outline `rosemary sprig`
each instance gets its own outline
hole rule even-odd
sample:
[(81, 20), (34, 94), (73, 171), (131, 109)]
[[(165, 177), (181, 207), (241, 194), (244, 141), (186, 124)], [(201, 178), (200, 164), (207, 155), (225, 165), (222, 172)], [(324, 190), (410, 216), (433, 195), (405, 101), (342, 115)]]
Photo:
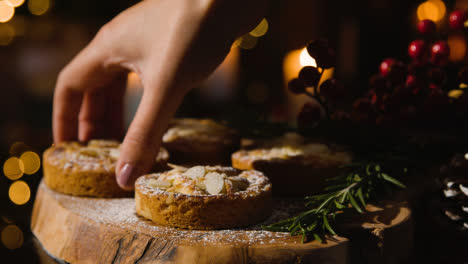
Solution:
[[(267, 226), (262, 227), (267, 230), (282, 232), (288, 232), (292, 235), (302, 235), (302, 242), (312, 238), (321, 242), (325, 234), (337, 235), (330, 224), (334, 221), (337, 214), (349, 209), (353, 209), (362, 214), (368, 201), (375, 198), (384, 190), (391, 190), (396, 187), (405, 188), (405, 185), (396, 179), (390, 176), (388, 172), (384, 170), (381, 164), (374, 162), (363, 162), (361, 163), (355, 163), (345, 166), (345, 173), (336, 177), (327, 180), (326, 193), (312, 196), (305, 197), (306, 207), (311, 209), (302, 212), (296, 216)], [(406, 168), (401, 171), (406, 173)]]

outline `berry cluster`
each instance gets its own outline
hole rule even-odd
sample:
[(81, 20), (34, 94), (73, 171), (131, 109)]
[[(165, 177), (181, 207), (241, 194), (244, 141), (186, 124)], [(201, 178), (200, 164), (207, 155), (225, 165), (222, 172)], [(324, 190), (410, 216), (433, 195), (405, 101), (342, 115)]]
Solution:
[(296, 94), (305, 94), (314, 100), (304, 104), (297, 118), (297, 123), (299, 128), (303, 128), (316, 126), (322, 118), (330, 118), (330, 105), (339, 105), (342, 101), (345, 90), (343, 84), (335, 78), (328, 79), (321, 82), (322, 75), (324, 70), (335, 66), (335, 51), (329, 45), (327, 40), (319, 39), (310, 42), (307, 46), (307, 50), (310, 56), (314, 58), (318, 67), (306, 66), (301, 69), (297, 77), (289, 82), (288, 87), (290, 91)]
[[(468, 94), (462, 90), (468, 83), (468, 67), (459, 64), (455, 69), (449, 60), (450, 49), (445, 36), (441, 38), (442, 34), (438, 34), (436, 24), (430, 20), (421, 20), (418, 25), (418, 38), (412, 41), (408, 47), (409, 62), (405, 63), (394, 58), (387, 58), (382, 61), (378, 72), (369, 79), (369, 91), (363, 96), (356, 99), (353, 104), (353, 109), (349, 116), (352, 120), (369, 122), (379, 125), (394, 126), (413, 126), (424, 127), (436, 125), (443, 123), (458, 123), (468, 112)], [(468, 17), (463, 10), (454, 10), (449, 17), (449, 33), (463, 30)], [(458, 72), (457, 80), (448, 80), (454, 70)]]

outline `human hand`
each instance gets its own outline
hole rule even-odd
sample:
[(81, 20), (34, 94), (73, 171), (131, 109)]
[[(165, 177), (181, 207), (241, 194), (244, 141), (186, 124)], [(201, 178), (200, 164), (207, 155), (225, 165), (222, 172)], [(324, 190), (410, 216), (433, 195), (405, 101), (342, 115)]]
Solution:
[(117, 182), (123, 189), (133, 189), (135, 179), (148, 171), (159, 150), (163, 133), (186, 93), (207, 77), (222, 61), (229, 51), (233, 40), (254, 27), (261, 20), (267, 1), (230, 0), (145, 0), (123, 12), (107, 24), (103, 26), (96, 36), (60, 73), (55, 88), (53, 108), (53, 133), (55, 142), (74, 140), (86, 141), (93, 138), (120, 138), (123, 133), (123, 101), (128, 71), (134, 71), (139, 75), (144, 91), (139, 107), (122, 143), (121, 154), (116, 167)]

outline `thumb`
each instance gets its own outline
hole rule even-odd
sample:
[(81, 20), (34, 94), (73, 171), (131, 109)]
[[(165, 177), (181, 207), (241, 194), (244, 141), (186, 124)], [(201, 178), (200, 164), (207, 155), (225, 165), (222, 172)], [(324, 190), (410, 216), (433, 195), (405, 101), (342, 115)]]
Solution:
[(164, 91), (156, 89), (145, 89), (140, 104), (121, 146), (121, 154), (117, 163), (116, 170), (116, 179), (119, 186), (126, 190), (132, 190), (134, 187), (134, 183), (138, 177), (148, 172), (154, 163), (160, 148), (162, 136), (166, 129), (169, 122), (181, 101), (183, 94), (175, 94), (172, 96), (166, 96)]

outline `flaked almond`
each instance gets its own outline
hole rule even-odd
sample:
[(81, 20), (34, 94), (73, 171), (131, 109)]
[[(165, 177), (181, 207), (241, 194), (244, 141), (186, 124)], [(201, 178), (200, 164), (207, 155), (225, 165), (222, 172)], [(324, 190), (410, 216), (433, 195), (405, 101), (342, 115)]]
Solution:
[(118, 148), (120, 144), (119, 142), (111, 140), (91, 140), (88, 142), (88, 146), (90, 147), (103, 148)]
[(205, 175), (205, 179), (204, 182), (206, 187), (205, 191), (212, 195), (214, 195), (226, 192), (225, 183), (224, 181), (227, 175), (214, 172), (210, 172)]
[(192, 179), (194, 179), (203, 178), (205, 175), (206, 174), (205, 167), (201, 166), (194, 166), (183, 173), (183, 175), (188, 177)]
[(82, 149), (77, 153), (81, 156), (90, 157), (97, 158), (99, 154), (98, 153), (96, 150), (89, 148), (84, 148)]
[(120, 149), (116, 148), (112, 148), (109, 152), (109, 156), (114, 159), (117, 160), (119, 159), (120, 155)]
[(165, 189), (171, 187), (171, 183), (170, 182), (158, 179), (149, 179), (147, 183), (149, 185), (154, 188), (160, 188)]

